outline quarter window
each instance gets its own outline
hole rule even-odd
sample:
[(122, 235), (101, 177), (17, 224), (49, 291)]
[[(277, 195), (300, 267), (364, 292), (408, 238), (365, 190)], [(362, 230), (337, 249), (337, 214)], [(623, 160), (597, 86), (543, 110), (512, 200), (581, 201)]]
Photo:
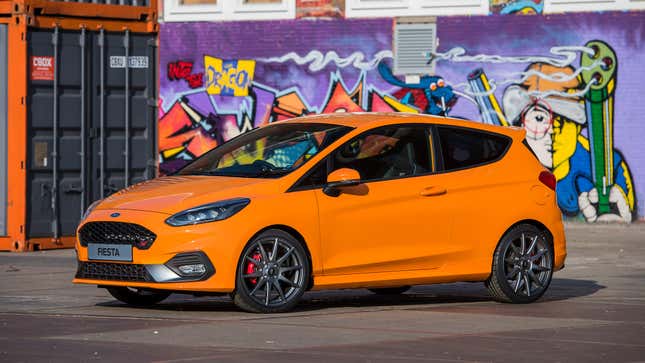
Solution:
[(510, 143), (509, 139), (503, 136), (464, 128), (437, 126), (437, 134), (439, 138), (440, 149), (443, 163), (443, 169), (447, 171), (466, 168), (484, 164), (497, 160), (504, 154)]

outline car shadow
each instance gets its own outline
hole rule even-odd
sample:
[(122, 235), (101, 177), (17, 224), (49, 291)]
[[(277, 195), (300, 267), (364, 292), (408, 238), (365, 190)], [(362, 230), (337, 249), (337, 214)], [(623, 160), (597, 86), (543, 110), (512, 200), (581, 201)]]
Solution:
[[(332, 308), (353, 307), (386, 307), (412, 305), (429, 305), (462, 304), (486, 302), (495, 302), (488, 292), (483, 283), (456, 283), (452, 284), (444, 284), (415, 286), (406, 293), (399, 295), (377, 295), (365, 290), (350, 290), (311, 292), (307, 294), (293, 311), (299, 311), (320, 310)], [(554, 278), (546, 294), (537, 302), (557, 301), (592, 295), (605, 287), (592, 280)], [(354, 291), (364, 292), (359, 294)]]
[[(449, 284), (424, 285), (412, 287), (408, 292), (398, 295), (380, 295), (372, 293), (365, 289), (359, 289), (316, 291), (307, 292), (292, 312), (300, 312), (338, 308), (383, 307), (391, 307), (411, 305), (427, 305), (462, 304), (486, 302), (494, 302), (482, 283), (455, 283)], [(228, 296), (204, 297), (196, 297), (184, 294), (174, 294), (161, 304), (145, 307), (133, 307), (114, 300), (95, 304), (98, 306), (120, 308), (131, 308), (165, 311), (239, 312), (239, 308), (236, 307)], [(543, 303), (551, 301), (557, 301), (592, 295), (605, 287), (592, 280), (554, 278), (549, 289), (538, 302)]]
[(549, 288), (541, 300), (548, 301), (566, 300), (579, 297), (590, 296), (601, 290), (606, 288), (606, 286), (598, 284), (598, 282), (594, 280), (588, 280), (564, 278), (554, 278)]

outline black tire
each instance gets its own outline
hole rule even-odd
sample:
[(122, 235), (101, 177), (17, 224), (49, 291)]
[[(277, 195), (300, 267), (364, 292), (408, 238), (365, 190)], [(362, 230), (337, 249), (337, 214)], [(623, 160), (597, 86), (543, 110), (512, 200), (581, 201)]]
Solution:
[(409, 290), (412, 286), (398, 286), (400, 287), (380, 288), (369, 288), (368, 290), (375, 294), (380, 295), (397, 295), (402, 294)]
[(279, 313), (288, 311), (297, 305), (309, 284), (311, 271), (310, 262), (304, 247), (299, 241), (290, 234), (282, 230), (272, 229), (261, 233), (249, 242), (245, 247), (238, 262), (236, 278), (236, 289), (233, 294), (233, 301), (240, 308), (248, 312), (259, 313)]
[(107, 290), (116, 299), (127, 304), (135, 306), (149, 306), (160, 302), (167, 298), (172, 293), (170, 292), (158, 290), (154, 291), (152, 290), (138, 289), (127, 287), (108, 287)]
[(522, 224), (514, 227), (507, 232), (498, 244), (494, 254), (491, 274), (486, 283), (487, 288), (495, 300), (507, 303), (529, 303), (535, 301), (541, 297), (547, 289), (552, 279), (554, 255), (552, 243), (544, 232), (531, 224)]

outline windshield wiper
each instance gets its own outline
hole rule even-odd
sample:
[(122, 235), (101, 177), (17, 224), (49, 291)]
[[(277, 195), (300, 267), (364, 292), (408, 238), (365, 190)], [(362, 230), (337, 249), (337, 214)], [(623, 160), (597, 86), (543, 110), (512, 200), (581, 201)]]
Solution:
[(290, 169), (286, 168), (279, 168), (273, 169), (265, 168), (249, 176), (256, 177), (278, 176), (280, 176), (285, 175), (290, 172)]

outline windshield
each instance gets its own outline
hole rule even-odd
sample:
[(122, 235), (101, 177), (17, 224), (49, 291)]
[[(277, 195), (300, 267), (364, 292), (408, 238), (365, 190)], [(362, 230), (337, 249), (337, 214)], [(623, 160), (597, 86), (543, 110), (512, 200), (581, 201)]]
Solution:
[(209, 175), (243, 177), (279, 177), (287, 174), (299, 167), (330, 144), (352, 129), (346, 126), (315, 123), (299, 123), (286, 121), (286, 122), (260, 128), (241, 135), (208, 152), (176, 173), (178, 175)]

